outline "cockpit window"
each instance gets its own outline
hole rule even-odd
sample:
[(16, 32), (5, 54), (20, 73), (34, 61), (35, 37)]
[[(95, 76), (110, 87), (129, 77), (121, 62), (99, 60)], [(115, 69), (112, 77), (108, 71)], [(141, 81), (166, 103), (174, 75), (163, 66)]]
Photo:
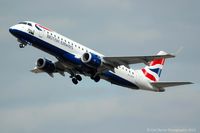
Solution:
[(32, 24), (30, 23), (24, 22), (20, 22), (17, 24), (22, 24), (32, 26)]
[(21, 22), (17, 24), (22, 24), (26, 25), (28, 23), (26, 22)]

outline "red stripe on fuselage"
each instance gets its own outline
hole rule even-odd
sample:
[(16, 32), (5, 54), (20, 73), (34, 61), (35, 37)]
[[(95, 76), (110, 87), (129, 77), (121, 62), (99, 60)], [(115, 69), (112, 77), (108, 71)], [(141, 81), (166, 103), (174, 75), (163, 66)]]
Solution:
[(156, 79), (153, 75), (149, 74), (143, 67), (142, 71), (146, 77), (153, 81), (156, 81)]
[(49, 31), (53, 31), (39, 24), (36, 25), (39, 26), (39, 27)]

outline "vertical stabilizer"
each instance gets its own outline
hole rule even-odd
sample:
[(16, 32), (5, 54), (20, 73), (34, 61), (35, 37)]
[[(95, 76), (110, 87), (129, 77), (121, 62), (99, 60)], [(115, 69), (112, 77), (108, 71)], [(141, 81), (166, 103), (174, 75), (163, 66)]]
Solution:
[[(145, 76), (147, 78), (152, 82), (160, 81), (159, 80), (162, 70), (163, 66), (165, 62), (165, 58), (159, 58), (161, 59), (156, 59), (150, 62), (148, 67), (147, 65), (146, 67), (141, 69), (141, 70)], [(165, 55), (169, 53), (163, 52), (165, 51), (161, 51), (156, 55)]]

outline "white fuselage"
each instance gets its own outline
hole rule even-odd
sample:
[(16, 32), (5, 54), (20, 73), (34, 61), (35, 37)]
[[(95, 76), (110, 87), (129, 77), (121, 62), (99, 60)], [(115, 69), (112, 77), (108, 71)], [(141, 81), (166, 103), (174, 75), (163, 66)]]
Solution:
[[(42, 26), (33, 22), (26, 21), (27, 24), (19, 24), (15, 25), (10, 28), (10, 31), (13, 30), (11, 33), (19, 39), (27, 41), (29, 45), (30, 44), (44, 51), (49, 53), (57, 58), (59, 58), (59, 50), (64, 51), (72, 55), (73, 55), (79, 60), (84, 53), (89, 52), (97, 55), (101, 57), (101, 58), (105, 56), (76, 42), (70, 39)], [(155, 91), (157, 89), (153, 87), (152, 86), (147, 78), (143, 75), (141, 70), (136, 70), (130, 69), (122, 65), (114, 69), (113, 71), (109, 70), (108, 76), (109, 74), (114, 74), (115, 75), (111, 77), (117, 76), (118, 79), (118, 77), (131, 83), (136, 86), (131, 87), (130, 85), (127, 87), (131, 88), (136, 89), (135, 87), (138, 87), (138, 89), (142, 89)], [(54, 54), (54, 51), (44, 50), (48, 47), (49, 49), (56, 48), (57, 51)], [(35, 39), (36, 40), (40, 40), (42, 42), (40, 45), (34, 44)], [(69, 65), (69, 67), (73, 67), (73, 61), (70, 65), (67, 63), (64, 65)], [(103, 79), (107, 80), (106, 73), (103, 77)], [(122, 83), (116, 83), (115, 84), (119, 85)], [(44, 42), (45, 46), (43, 47), (42, 45)], [(48, 44), (49, 46), (45, 45)], [(75, 63), (74, 66), (76, 65)]]

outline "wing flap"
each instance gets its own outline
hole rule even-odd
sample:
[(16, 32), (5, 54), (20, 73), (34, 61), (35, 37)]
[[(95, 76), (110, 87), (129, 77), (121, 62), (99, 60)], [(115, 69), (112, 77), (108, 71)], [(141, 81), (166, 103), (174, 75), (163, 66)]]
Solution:
[(36, 73), (40, 73), (44, 72), (44, 71), (36, 67), (34, 69), (30, 70), (31, 72)]
[(152, 82), (152, 84), (151, 82), (152, 86), (159, 88), (163, 88), (177, 86), (190, 84), (194, 84), (191, 82)]

